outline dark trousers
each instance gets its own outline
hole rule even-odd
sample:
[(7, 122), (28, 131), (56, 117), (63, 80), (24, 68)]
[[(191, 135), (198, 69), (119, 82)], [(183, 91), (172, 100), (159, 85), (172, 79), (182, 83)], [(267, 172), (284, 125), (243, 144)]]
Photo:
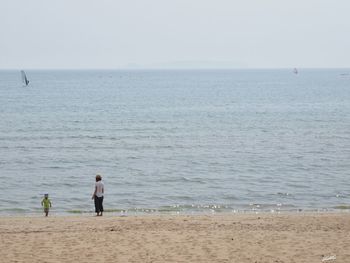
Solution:
[(94, 199), (95, 208), (95, 212), (98, 213), (103, 212), (103, 197), (104, 196), (100, 197), (95, 196)]

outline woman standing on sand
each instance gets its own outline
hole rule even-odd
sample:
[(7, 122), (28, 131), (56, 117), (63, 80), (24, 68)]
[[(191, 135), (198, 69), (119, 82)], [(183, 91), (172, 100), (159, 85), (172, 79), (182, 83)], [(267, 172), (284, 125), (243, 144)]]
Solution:
[(103, 204), (104, 188), (104, 184), (103, 184), (101, 175), (96, 175), (95, 191), (94, 192), (92, 196), (92, 199), (94, 199), (95, 209), (96, 215), (98, 216), (102, 216), (103, 214)]

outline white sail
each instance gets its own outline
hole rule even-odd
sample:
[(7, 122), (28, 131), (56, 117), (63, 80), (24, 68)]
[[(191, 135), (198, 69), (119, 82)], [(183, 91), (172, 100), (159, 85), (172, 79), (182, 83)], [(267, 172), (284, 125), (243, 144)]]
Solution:
[(28, 80), (24, 71), (22, 70), (21, 69), (22, 82), (27, 86), (29, 84), (29, 80)]

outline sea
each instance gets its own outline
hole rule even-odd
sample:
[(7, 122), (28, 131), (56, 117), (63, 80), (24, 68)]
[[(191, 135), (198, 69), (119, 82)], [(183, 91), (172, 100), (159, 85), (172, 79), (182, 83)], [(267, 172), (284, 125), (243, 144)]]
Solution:
[(208, 213), (334, 211), (350, 211), (350, 69), (300, 69), (297, 75), (291, 69), (251, 70), (26, 70), (29, 86), (22, 85), (20, 70), (0, 70), (0, 215), (29, 215), (42, 213), (41, 202), (44, 194), (48, 193), (53, 205), (50, 213), (61, 214), (94, 213), (92, 197), (96, 174), (100, 174), (105, 185), (104, 209), (112, 214), (173, 213), (177, 214)]

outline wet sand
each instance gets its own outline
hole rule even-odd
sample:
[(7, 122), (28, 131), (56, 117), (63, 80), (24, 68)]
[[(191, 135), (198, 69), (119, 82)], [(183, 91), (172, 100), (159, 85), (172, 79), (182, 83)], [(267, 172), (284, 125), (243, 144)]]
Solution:
[[(240, 262), (258, 263), (267, 262), (279, 263), (284, 262), (350, 262), (350, 213), (304, 213), (268, 214), (230, 214), (208, 215), (153, 215), (131, 216), (124, 217), (109, 215), (101, 217), (83, 216), (19, 217), (0, 217), (0, 249), (1, 253), (0, 262)], [(327, 258), (333, 255), (337, 259)]]

